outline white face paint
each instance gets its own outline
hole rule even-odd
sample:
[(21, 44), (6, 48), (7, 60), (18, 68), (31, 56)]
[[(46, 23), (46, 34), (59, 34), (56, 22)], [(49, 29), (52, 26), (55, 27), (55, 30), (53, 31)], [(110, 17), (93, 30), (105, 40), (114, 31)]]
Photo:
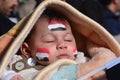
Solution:
[(78, 51), (77, 50), (72, 54), (77, 55), (78, 53)]
[(48, 29), (51, 30), (57, 29), (60, 28), (66, 29), (65, 25), (61, 24), (57, 24), (59, 23), (55, 24), (52, 24), (48, 25)]
[(43, 53), (37, 52), (36, 55), (37, 59), (41, 61), (45, 61), (48, 60), (49, 56), (47, 53)]

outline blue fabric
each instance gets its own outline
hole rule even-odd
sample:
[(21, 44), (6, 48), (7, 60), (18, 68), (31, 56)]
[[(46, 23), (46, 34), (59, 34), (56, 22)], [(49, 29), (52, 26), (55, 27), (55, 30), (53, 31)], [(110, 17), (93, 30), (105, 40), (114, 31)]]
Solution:
[(71, 65), (62, 67), (59, 69), (58, 70), (52, 77), (51, 80), (76, 80), (76, 74), (77, 72), (76, 71), (77, 67), (76, 69), (77, 65), (78, 64), (75, 64)]
[(105, 10), (105, 16), (103, 22), (103, 27), (107, 29), (112, 35), (116, 35), (120, 34), (120, 19), (119, 21), (120, 16), (118, 16), (113, 13), (106, 7)]

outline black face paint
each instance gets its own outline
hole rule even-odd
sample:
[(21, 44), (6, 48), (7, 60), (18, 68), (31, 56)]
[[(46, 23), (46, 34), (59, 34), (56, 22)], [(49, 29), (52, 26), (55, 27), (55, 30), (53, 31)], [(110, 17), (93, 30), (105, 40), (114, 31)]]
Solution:
[(37, 60), (42, 61), (48, 61), (50, 60), (46, 57), (39, 59), (37, 56)]
[(56, 28), (50, 30), (52, 31), (65, 31), (67, 29), (65, 28), (60, 27)]
[(75, 54), (74, 56), (76, 59), (77, 55), (77, 54)]
[(50, 53), (48, 49), (44, 48), (38, 48), (37, 50), (36, 57), (38, 61), (49, 61), (49, 53)]
[(37, 60), (40, 61), (49, 61), (49, 59), (48, 56), (49, 58), (48, 54), (42, 53), (37, 53), (36, 56)]

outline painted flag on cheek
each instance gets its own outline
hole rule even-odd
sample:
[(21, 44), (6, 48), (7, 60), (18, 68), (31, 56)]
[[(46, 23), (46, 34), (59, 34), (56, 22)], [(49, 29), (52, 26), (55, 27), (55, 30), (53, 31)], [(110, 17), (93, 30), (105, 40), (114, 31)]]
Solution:
[(38, 48), (37, 51), (36, 56), (39, 61), (49, 61), (49, 50), (45, 48)]
[(76, 47), (75, 49), (74, 47), (73, 52), (74, 56), (76, 57), (78, 52)]

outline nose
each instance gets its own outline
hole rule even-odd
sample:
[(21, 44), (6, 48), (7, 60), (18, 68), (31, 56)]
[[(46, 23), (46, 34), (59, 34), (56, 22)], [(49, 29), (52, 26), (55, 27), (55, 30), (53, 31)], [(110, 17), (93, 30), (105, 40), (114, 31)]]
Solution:
[(60, 42), (62, 43), (58, 43), (57, 48), (57, 50), (67, 49), (67, 46), (65, 42)]

